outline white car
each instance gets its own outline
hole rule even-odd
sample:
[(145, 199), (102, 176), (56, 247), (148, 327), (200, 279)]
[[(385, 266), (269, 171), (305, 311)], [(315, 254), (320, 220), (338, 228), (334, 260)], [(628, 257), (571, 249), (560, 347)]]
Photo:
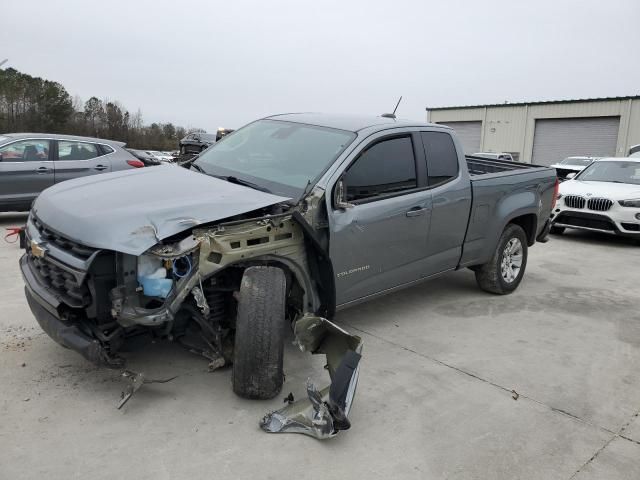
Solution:
[(171, 155), (165, 152), (155, 151), (146, 151), (146, 153), (163, 162), (172, 162), (174, 159)]
[(570, 156), (555, 164), (549, 166), (556, 169), (558, 177), (561, 179), (572, 178), (567, 176), (571, 173), (577, 174), (600, 157), (574, 156)]
[(472, 156), (495, 160), (499, 160), (514, 161), (513, 157), (510, 153), (500, 152), (477, 152), (472, 154)]
[(592, 163), (573, 178), (560, 184), (556, 206), (551, 215), (551, 233), (560, 234), (567, 228), (595, 231), (631, 237), (640, 238), (640, 158), (624, 157), (601, 158)]

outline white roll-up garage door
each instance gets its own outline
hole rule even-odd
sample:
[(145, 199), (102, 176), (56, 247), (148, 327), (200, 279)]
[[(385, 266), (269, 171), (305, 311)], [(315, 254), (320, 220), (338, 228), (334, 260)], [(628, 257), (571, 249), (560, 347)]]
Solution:
[(439, 122), (439, 124), (448, 126), (454, 129), (463, 146), (465, 154), (472, 154), (480, 151), (481, 137), (481, 131), (482, 121), (454, 121), (452, 122)]
[(620, 118), (619, 116), (611, 117), (571, 118), (555, 119), (540, 119), (536, 120), (533, 146), (532, 163), (542, 165), (550, 165), (570, 156), (615, 156)]

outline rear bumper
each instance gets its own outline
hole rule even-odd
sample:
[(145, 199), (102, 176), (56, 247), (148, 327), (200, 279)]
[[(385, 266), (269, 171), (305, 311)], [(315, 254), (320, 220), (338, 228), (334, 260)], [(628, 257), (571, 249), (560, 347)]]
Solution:
[(78, 325), (64, 321), (60, 317), (60, 300), (39, 282), (29, 266), (26, 254), (20, 260), (20, 267), (25, 283), (25, 294), (30, 308), (38, 323), (45, 333), (62, 346), (74, 350), (79, 353), (86, 359), (96, 364), (112, 368), (116, 368), (122, 365), (121, 361), (110, 356), (108, 352), (97, 339), (93, 338), (81, 330)]

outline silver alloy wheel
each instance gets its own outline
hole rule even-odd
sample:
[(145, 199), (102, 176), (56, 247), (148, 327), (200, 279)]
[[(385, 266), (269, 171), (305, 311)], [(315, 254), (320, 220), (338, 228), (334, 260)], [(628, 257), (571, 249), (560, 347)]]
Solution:
[(501, 273), (503, 280), (507, 283), (512, 283), (518, 276), (522, 267), (523, 257), (523, 247), (521, 241), (517, 238), (511, 238), (507, 243), (503, 251), (501, 263)]

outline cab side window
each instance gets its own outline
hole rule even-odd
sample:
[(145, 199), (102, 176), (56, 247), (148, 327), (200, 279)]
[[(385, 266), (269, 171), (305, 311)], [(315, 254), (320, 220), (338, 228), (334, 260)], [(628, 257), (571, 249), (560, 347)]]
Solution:
[(40, 161), (48, 161), (50, 144), (49, 140), (22, 140), (0, 147), (0, 154), (3, 162), (17, 162)]
[(72, 141), (64, 141), (60, 140), (58, 143), (58, 160), (88, 160), (99, 156), (100, 154), (96, 145), (91, 143)]
[(343, 178), (346, 189), (346, 201), (351, 202), (356, 202), (360, 200), (366, 200), (412, 189), (417, 187), (416, 167), (412, 141), (410, 136), (404, 136), (381, 141), (367, 147), (347, 170)]
[(422, 132), (421, 135), (425, 150), (427, 163), (428, 183), (430, 187), (440, 185), (449, 181), (457, 176), (459, 167), (457, 153), (451, 135), (443, 132)]

